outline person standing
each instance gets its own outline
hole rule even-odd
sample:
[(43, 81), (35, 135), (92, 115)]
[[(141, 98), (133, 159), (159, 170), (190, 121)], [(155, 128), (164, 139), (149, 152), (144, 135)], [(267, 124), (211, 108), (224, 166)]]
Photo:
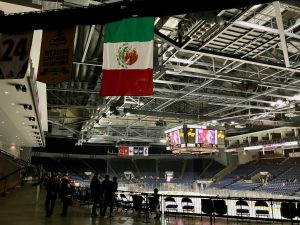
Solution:
[(71, 202), (72, 192), (71, 184), (69, 179), (67, 175), (66, 175), (62, 177), (61, 188), (60, 192), (60, 196), (62, 200), (63, 206), (63, 210), (61, 214), (61, 216), (66, 216), (67, 214), (68, 206), (69, 206)]
[(104, 204), (103, 209), (102, 216), (106, 216), (105, 215), (108, 205), (110, 205), (110, 217), (112, 217), (113, 208), (114, 200), (113, 202), (114, 197), (114, 193), (115, 193), (114, 189), (115, 185), (114, 184), (112, 180), (111, 182), (109, 175), (107, 175), (106, 174), (105, 179), (102, 183), (102, 187), (104, 198)]
[(116, 194), (118, 190), (118, 183), (117, 178), (115, 175), (113, 178), (113, 192), (112, 197), (113, 195), (112, 206), (113, 204), (112, 209), (113, 207), (116, 203)]
[(93, 203), (91, 216), (98, 216), (97, 212), (96, 214), (97, 204), (100, 203), (100, 215), (102, 214), (101, 205), (101, 197), (100, 199), (101, 193), (101, 183), (99, 179), (99, 174), (97, 173), (95, 173), (92, 179), (90, 184), (91, 196), (93, 200)]
[(156, 216), (153, 218), (158, 219), (159, 219), (161, 215), (160, 211), (160, 207), (159, 198), (158, 189), (156, 188), (154, 189), (154, 193), (153, 198), (154, 196), (153, 201), (153, 202), (155, 209)]
[(48, 177), (45, 181), (45, 187), (47, 192), (46, 197), (45, 205), (46, 217), (50, 217), (53, 213), (55, 207), (56, 197), (57, 199), (57, 194), (59, 190), (59, 182), (56, 173), (49, 173)]

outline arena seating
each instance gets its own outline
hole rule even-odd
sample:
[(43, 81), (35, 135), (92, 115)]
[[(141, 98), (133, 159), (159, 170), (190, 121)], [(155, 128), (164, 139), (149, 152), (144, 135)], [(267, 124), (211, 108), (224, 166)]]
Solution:
[[(299, 169), (300, 160), (298, 159), (274, 158), (272, 159), (262, 159), (258, 161), (253, 161), (244, 165), (241, 165), (235, 170), (230, 174), (226, 176), (222, 179), (212, 184), (209, 188), (217, 188), (222, 189), (224, 188), (232, 190), (238, 190), (242, 191), (249, 190), (261, 191), (275, 194), (288, 195), (292, 195), (296, 192), (300, 190), (300, 167)], [(251, 177), (260, 172), (269, 172), (271, 176), (270, 180), (265, 184), (257, 183), (253, 183), (250, 181)]]
[(140, 172), (143, 177), (148, 177), (153, 176), (151, 177), (158, 176), (156, 173), (156, 161), (153, 159), (136, 159), (135, 162), (137, 166), (138, 167)]

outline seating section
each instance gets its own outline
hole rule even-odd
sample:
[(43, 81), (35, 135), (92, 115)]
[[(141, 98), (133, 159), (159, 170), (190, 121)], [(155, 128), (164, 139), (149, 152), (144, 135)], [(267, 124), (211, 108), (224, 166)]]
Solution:
[(159, 176), (160, 177), (162, 178), (165, 177), (165, 172), (168, 171), (173, 171), (174, 173), (173, 177), (175, 178), (179, 178), (181, 175), (183, 164), (183, 160), (179, 159), (170, 159), (166, 160), (162, 159), (163, 160), (159, 160), (159, 162), (158, 169), (160, 173)]
[(259, 171), (259, 167), (250, 163), (245, 164), (241, 165), (238, 168), (231, 173), (220, 180), (211, 185), (210, 187), (219, 188), (224, 188), (232, 184), (240, 179), (246, 178), (247, 179), (256, 173), (256, 171)]
[[(300, 169), (299, 165), (300, 163), (300, 159), (272, 158), (274, 159), (262, 159), (256, 162), (251, 162), (240, 166), (230, 174), (226, 176), (222, 179), (212, 184), (209, 188), (217, 188), (222, 189), (224, 188), (234, 190), (238, 190), (242, 191), (249, 190), (261, 191), (275, 194), (288, 195), (293, 195), (300, 190)], [(267, 172), (271, 174), (270, 180), (263, 184), (261, 183), (252, 183), (250, 178), (260, 172)]]
[(107, 173), (107, 165), (105, 160), (103, 159), (84, 159), (84, 162), (91, 168), (95, 171), (99, 173), (102, 177)]
[(209, 164), (209, 166), (203, 174), (201, 174), (200, 178), (203, 179), (209, 179), (211, 178), (219, 172), (225, 168), (225, 166), (216, 161), (212, 160), (212, 163)]
[(135, 162), (137, 166), (138, 167), (140, 172), (143, 177), (148, 177), (152, 176), (152, 177), (156, 176), (156, 161), (153, 159), (136, 159)]
[(122, 177), (124, 175), (124, 171), (129, 171), (133, 172), (133, 174), (137, 175), (137, 171), (134, 164), (131, 159), (121, 158), (115, 158), (113, 159), (109, 159), (109, 165), (117, 175), (118, 177)]

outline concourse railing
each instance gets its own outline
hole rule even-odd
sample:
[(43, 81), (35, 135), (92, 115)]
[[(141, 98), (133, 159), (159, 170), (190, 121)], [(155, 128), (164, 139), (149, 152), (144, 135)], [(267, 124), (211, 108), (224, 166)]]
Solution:
[[(232, 220), (242, 220), (246, 221), (253, 220), (261, 220), (277, 222), (299, 223), (300, 219), (300, 200), (294, 199), (257, 198), (227, 197), (193, 195), (188, 195), (166, 194), (164, 193), (160, 195), (160, 209), (163, 214), (168, 214), (171, 216), (185, 215), (209, 218), (211, 222), (221, 219)], [(149, 212), (153, 211), (154, 207), (153, 206), (152, 193), (120, 191), (118, 195), (119, 206), (127, 211), (130, 209), (134, 210), (139, 210), (143, 202), (145, 214), (145, 220), (149, 221)], [(134, 199), (140, 199), (139, 203)], [(135, 196), (141, 196), (138, 198)]]

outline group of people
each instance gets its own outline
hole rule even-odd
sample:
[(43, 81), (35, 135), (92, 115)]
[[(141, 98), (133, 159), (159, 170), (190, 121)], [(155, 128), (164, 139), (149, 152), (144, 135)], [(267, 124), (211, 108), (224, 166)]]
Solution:
[(50, 217), (53, 213), (55, 207), (55, 203), (58, 195), (62, 200), (63, 206), (62, 214), (61, 212), (62, 217), (67, 215), (68, 206), (72, 203), (71, 202), (72, 192), (75, 186), (71, 184), (71, 181), (67, 174), (62, 175), (58, 175), (58, 174), (54, 172), (52, 174), (51, 172), (44, 178), (43, 182), (47, 192), (46, 197), (45, 205), (46, 217)]
[(110, 180), (110, 176), (106, 175), (104, 180), (101, 182), (99, 178), (99, 174), (95, 173), (91, 181), (90, 185), (91, 195), (93, 202), (93, 204), (91, 216), (98, 216), (97, 212), (97, 206), (99, 203), (100, 209), (100, 216), (105, 216), (106, 212), (108, 206), (110, 206), (110, 212), (109, 216), (112, 217), (113, 209), (115, 202), (115, 197), (118, 187), (117, 177), (113, 177), (113, 180)]
[[(61, 216), (67, 216), (68, 206), (71, 205), (72, 199), (72, 193), (74, 192), (75, 188), (67, 174), (61, 175), (54, 172), (44, 177), (43, 181), (46, 191), (47, 191), (45, 205), (46, 217), (50, 217), (53, 213), (55, 207), (55, 203), (58, 196), (61, 198), (63, 205)], [(117, 177), (115, 177), (111, 180), (109, 175), (106, 175), (103, 181), (101, 181), (98, 173), (95, 173), (90, 183), (90, 188), (91, 196), (93, 203), (91, 216), (94, 217), (99, 215), (103, 217), (105, 216), (108, 206), (110, 206), (109, 217), (112, 217), (113, 210), (115, 203), (116, 197), (116, 193), (118, 189), (118, 184)], [(154, 198), (154, 205), (156, 214), (156, 218), (160, 218), (160, 209), (158, 189), (155, 187), (153, 196)], [(98, 204), (101, 211), (97, 214)]]

